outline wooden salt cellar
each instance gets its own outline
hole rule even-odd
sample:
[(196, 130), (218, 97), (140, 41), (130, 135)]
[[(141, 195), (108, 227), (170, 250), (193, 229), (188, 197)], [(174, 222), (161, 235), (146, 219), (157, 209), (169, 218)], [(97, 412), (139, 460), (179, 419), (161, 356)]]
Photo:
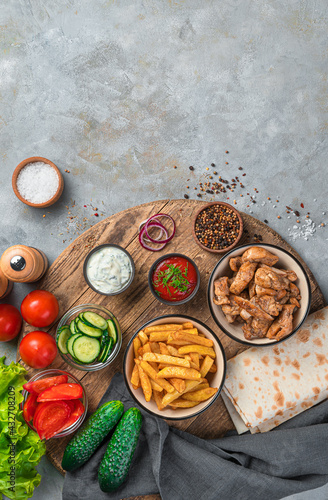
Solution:
[(15, 282), (29, 283), (37, 281), (44, 275), (48, 267), (48, 261), (46, 256), (43, 252), (32, 247), (21, 245), (16, 245), (7, 249), (3, 254), (0, 261), (0, 267), (3, 273), (8, 280)]
[(8, 280), (6, 276), (5, 276), (0, 267), (0, 299), (2, 299), (6, 297), (12, 290), (13, 286), (13, 282)]

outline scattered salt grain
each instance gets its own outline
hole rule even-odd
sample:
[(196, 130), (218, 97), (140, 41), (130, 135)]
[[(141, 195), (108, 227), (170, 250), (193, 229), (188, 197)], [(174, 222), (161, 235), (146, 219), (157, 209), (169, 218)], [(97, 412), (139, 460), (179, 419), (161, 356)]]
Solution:
[(292, 239), (294, 241), (298, 238), (302, 238), (307, 241), (309, 237), (313, 235), (316, 231), (316, 226), (314, 222), (310, 219), (305, 219), (303, 224), (299, 226), (295, 225), (294, 224), (292, 229), (288, 228), (288, 231), (289, 235)]
[(44, 203), (51, 199), (57, 192), (59, 184), (59, 178), (55, 169), (48, 164), (43, 162), (35, 162), (31, 163), (28, 163), (20, 172), (17, 178), (17, 188), (21, 196), (30, 203), (39, 204)]

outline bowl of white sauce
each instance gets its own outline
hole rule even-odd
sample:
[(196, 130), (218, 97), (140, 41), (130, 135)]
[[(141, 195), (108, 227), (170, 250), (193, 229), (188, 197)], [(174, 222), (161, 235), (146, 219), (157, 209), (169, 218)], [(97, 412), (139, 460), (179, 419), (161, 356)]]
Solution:
[(133, 281), (135, 274), (135, 266), (132, 258), (128, 252), (123, 248), (114, 244), (104, 244), (96, 247), (88, 254), (84, 262), (83, 273), (88, 286), (96, 292), (105, 295), (116, 295), (121, 293), (127, 289)]

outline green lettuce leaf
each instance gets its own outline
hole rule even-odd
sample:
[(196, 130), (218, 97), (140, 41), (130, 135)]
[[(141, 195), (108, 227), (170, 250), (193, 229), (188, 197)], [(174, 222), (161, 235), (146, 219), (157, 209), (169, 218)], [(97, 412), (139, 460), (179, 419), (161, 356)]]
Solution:
[(13, 500), (26, 500), (32, 496), (35, 488), (40, 484), (41, 478), (35, 467), (45, 453), (45, 443), (41, 441), (37, 434), (28, 427), (24, 420), (20, 404), (23, 400), (22, 391), (23, 385), (26, 381), (24, 375), (27, 373), (24, 367), (18, 363), (13, 362), (9, 365), (5, 365), (5, 356), (0, 359), (0, 499), (2, 499), (2, 494)]

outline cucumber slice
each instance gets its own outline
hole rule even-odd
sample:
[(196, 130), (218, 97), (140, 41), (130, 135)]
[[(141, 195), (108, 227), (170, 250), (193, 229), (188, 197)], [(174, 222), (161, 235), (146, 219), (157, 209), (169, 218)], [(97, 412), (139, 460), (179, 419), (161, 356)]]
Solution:
[(113, 344), (113, 340), (111, 336), (109, 339), (109, 341), (104, 347), (100, 354), (98, 361), (103, 363), (106, 362), (109, 356), (112, 351)]
[(116, 326), (113, 320), (109, 319), (108, 321), (107, 319), (107, 327), (109, 335), (109, 336), (113, 338), (113, 344), (115, 345), (117, 341), (118, 335)]
[(77, 337), (79, 337), (83, 335), (81, 334), (74, 334), (69, 337), (66, 343), (66, 347), (68, 352), (73, 358), (75, 357), (74, 352), (72, 348), (73, 344)]
[(103, 317), (96, 313), (89, 311), (85, 311), (87, 312), (82, 313), (82, 319), (80, 315), (80, 317), (84, 322), (90, 326), (103, 330), (107, 329), (107, 322)]
[(87, 364), (92, 363), (98, 356), (100, 352), (100, 342), (95, 338), (90, 337), (86, 335), (82, 335), (77, 337), (74, 341), (72, 346), (74, 354), (74, 356), (79, 362)]
[(69, 325), (69, 329), (70, 329), (72, 335), (76, 334), (77, 333), (75, 329), (75, 320), (72, 320)]
[(67, 347), (66, 345), (67, 341), (71, 335), (71, 333), (70, 328), (66, 325), (62, 327), (58, 333), (56, 341), (57, 341), (57, 346), (61, 353), (66, 354), (68, 353)]
[(89, 326), (90, 325), (87, 325), (79, 319), (78, 318), (77, 325), (78, 329), (84, 334), (89, 336), (98, 338), (102, 336), (103, 331), (101, 329)]

